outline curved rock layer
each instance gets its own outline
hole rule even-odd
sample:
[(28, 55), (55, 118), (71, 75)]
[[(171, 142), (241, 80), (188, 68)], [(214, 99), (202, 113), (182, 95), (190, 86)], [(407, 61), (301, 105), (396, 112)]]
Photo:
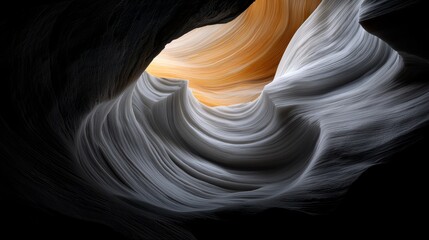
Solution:
[[(76, 0), (34, 1), (30, 5), (18, 4), (17, 9), (2, 8), (0, 27), (7, 38), (2, 39), (2, 57), (0, 61), (4, 82), (0, 92), (6, 100), (1, 102), (0, 184), (8, 185), (4, 189), (33, 203), (78, 218), (104, 223), (129, 236), (153, 239), (192, 239), (192, 235), (181, 227), (191, 218), (208, 216), (223, 209), (250, 210), (278, 207), (317, 213), (343, 193), (362, 172), (392, 154), (410, 132), (423, 126), (429, 119), (428, 51), (419, 51), (427, 42), (424, 34), (404, 34), (403, 22), (386, 30), (387, 21), (375, 19), (415, 2), (411, 0), (371, 0), (359, 1), (323, 0), (294, 34), (293, 25), (296, 29), (316, 5), (317, 1), (258, 1), (255, 6), (232, 23), (208, 28), (215, 33), (220, 27), (234, 33), (230, 25), (242, 21), (249, 21), (226, 46), (226, 51), (212, 51), (202, 59), (188, 53), (206, 54), (205, 46), (187, 35), (194, 48), (175, 48), (173, 52), (179, 56), (196, 79), (177, 80), (153, 76), (143, 71), (167, 43), (193, 29), (211, 24), (228, 22), (241, 13), (251, 4), (252, 0), (121, 0), (100, 0), (89, 3)], [(181, 74), (176, 61), (171, 67), (160, 67), (160, 74)], [(257, 31), (260, 40), (271, 44), (247, 41), (250, 36), (242, 31)], [(232, 101), (218, 102), (219, 96), (238, 90)], [(229, 57), (224, 65), (212, 62), (211, 56), (222, 59), (227, 52)], [(209, 41), (215, 48), (226, 43), (215, 38)], [(360, 23), (388, 42), (391, 46), (365, 30)], [(264, 27), (271, 22), (279, 31)], [(212, 82), (218, 86), (196, 88)], [(245, 47), (242, 43), (252, 43), (255, 49)], [(235, 54), (244, 49), (249, 50), (244, 54)]]
[(265, 85), (270, 82), (273, 78), (279, 62), (290, 40), (296, 31), (319, 4), (321, 0), (257, 0), (241, 15), (229, 23), (208, 26), (196, 29), (173, 41), (157, 56), (147, 68), (147, 72), (158, 77), (184, 79), (189, 81), (189, 86), (198, 100), (208, 106), (230, 105), (239, 103), (248, 102), (257, 98)]
[(77, 158), (83, 174), (92, 182), (114, 196), (120, 196), (136, 203), (144, 203), (169, 211), (185, 213), (205, 212), (227, 207), (252, 206), (277, 206), (302, 209), (309, 206), (309, 199), (322, 199), (338, 195), (363, 171), (380, 160), (380, 156), (386, 155), (396, 139), (421, 125), (429, 119), (429, 87), (421, 85), (402, 86), (399, 82), (404, 64), (401, 56), (384, 42), (366, 31), (359, 25), (361, 1), (346, 1), (324, 0), (294, 35), (279, 64), (273, 81), (265, 86), (259, 98), (254, 102), (222, 107), (208, 107), (202, 104), (191, 94), (187, 82), (157, 78), (145, 73), (119, 97), (96, 106), (83, 121), (76, 137)]

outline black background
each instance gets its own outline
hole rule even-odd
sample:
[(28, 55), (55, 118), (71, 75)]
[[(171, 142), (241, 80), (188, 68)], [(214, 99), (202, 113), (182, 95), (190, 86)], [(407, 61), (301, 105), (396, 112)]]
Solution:
[[(348, 238), (352, 236), (371, 237), (375, 232), (383, 236), (401, 234), (427, 236), (428, 200), (428, 170), (426, 162), (428, 162), (429, 126), (411, 133), (407, 148), (402, 149), (383, 164), (370, 168), (356, 181), (334, 210), (327, 214), (314, 216), (282, 209), (270, 209), (256, 214), (246, 214), (238, 212), (224, 212), (217, 214), (223, 220), (195, 219), (184, 224), (198, 239), (221, 239), (233, 236), (242, 239), (279, 239), (298, 238), (289, 236), (337, 237)], [(65, 238), (76, 239), (84, 238), (111, 239), (126, 239), (122, 235), (103, 225), (76, 219), (29, 204), (8, 190), (8, 184), (3, 182), (1, 190), (1, 218), (0, 229), (4, 239), (38, 238), (43, 239), (61, 239)], [(397, 50), (412, 53), (424, 58), (429, 59), (429, 34), (427, 4), (422, 1), (412, 6), (363, 23), (369, 31), (383, 38)], [(415, 77), (419, 81), (429, 81), (428, 73), (423, 73)]]

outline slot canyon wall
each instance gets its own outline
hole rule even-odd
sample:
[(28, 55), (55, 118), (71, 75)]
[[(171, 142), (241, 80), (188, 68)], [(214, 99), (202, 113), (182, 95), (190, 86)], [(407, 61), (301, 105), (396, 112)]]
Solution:
[[(425, 179), (421, 156), (425, 151), (429, 113), (429, 50), (424, 1), (416, 1), (262, 0), (194, 0), (92, 1), (35, 1), (28, 3), (18, 1), (1, 10), (2, 49), (1, 64), (2, 73), (1, 132), (0, 154), (1, 158), (2, 205), (8, 218), (32, 215), (15, 209), (39, 209), (64, 216), (78, 226), (86, 220), (98, 237), (107, 231), (106, 239), (124, 237), (140, 239), (165, 238), (183, 239), (204, 238), (200, 222), (212, 233), (226, 217), (221, 214), (228, 211), (243, 225), (249, 224), (243, 214), (276, 210), (285, 215), (261, 215), (269, 224), (274, 221), (312, 218), (308, 214), (330, 214), (342, 204), (340, 199), (360, 199), (348, 193), (349, 187), (361, 183), (368, 189), (388, 176), (387, 189), (394, 189), (388, 197), (399, 198), (406, 206), (418, 201)], [(359, 179), (381, 163), (396, 167), (376, 171), (368, 182)], [(415, 205), (414, 211), (425, 208), (423, 203)], [(394, 206), (398, 212), (404, 206)]]

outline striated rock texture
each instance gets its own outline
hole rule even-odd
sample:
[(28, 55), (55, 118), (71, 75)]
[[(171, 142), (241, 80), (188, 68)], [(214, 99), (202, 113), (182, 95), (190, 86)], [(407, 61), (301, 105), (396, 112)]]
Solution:
[(258, 0), (251, 7), (238, 17), (227, 24), (218, 24), (196, 29), (167, 45), (165, 49), (154, 59), (147, 69), (148, 73), (160, 77), (184, 79), (189, 81), (189, 86), (198, 100), (209, 106), (229, 105), (251, 101), (257, 98), (265, 85), (272, 81), (283, 54), (295, 32), (319, 4), (321, 0), (306, 0), (302, 1), (290, 0)]
[(167, 235), (174, 231), (163, 231), (152, 222), (145, 223), (143, 227), (138, 216), (132, 217), (132, 212), (115, 206), (118, 200), (104, 194), (102, 190), (89, 184), (75, 171), (74, 154), (74, 133), (83, 115), (97, 103), (117, 95), (131, 83), (135, 82), (153, 58), (172, 40), (195, 28), (210, 24), (226, 22), (237, 16), (251, 4), (254, 0), (184, 0), (104, 1), (34, 1), (30, 3), (16, 1), (13, 6), (2, 8), (2, 48), (1, 67), (3, 72), (1, 93), (5, 100), (1, 101), (2, 114), (0, 123), (2, 135), (0, 148), (2, 160), (1, 174), (6, 185), (13, 185), (13, 191), (18, 191), (28, 199), (44, 206), (81, 218), (87, 218), (107, 223), (128, 232), (130, 227), (139, 229), (136, 234), (143, 232), (150, 235), (152, 231)]
[(265, 86), (257, 100), (242, 104), (212, 108), (202, 105), (190, 92), (186, 81), (162, 79), (143, 73), (140, 79), (115, 99), (99, 104), (87, 115), (75, 137), (78, 165), (91, 182), (111, 193), (138, 202), (143, 202), (177, 213), (202, 213), (228, 207), (247, 207), (275, 206), (312, 211), (317, 204), (328, 198), (339, 195), (365, 170), (393, 152), (398, 138), (423, 125), (429, 118), (429, 87), (423, 84), (400, 85), (404, 63), (403, 58), (385, 42), (370, 34), (359, 24), (362, 2), (352, 2), (325, 0), (298, 30), (289, 44), (279, 64), (273, 81)]
[[(2, 189), (43, 208), (54, 210), (77, 218), (101, 222), (133, 238), (156, 238), (191, 239), (193, 235), (181, 227), (186, 220), (208, 216), (223, 209), (256, 210), (276, 207), (315, 213), (319, 213), (345, 193), (349, 186), (367, 169), (394, 154), (409, 135), (425, 126), (429, 118), (428, 52), (424, 48), (428, 31), (411, 32), (410, 28), (401, 24), (393, 25), (378, 19), (410, 6), (420, 7), (420, 1), (355, 1), (325, 0), (311, 4), (292, 18), (293, 34), (281, 23), (282, 41), (274, 42), (276, 51), (270, 51), (271, 44), (263, 45), (261, 38), (248, 39), (249, 45), (258, 46), (256, 53), (238, 54), (231, 65), (221, 57), (222, 64), (208, 65), (197, 74), (207, 79), (215, 72), (240, 72), (252, 57), (267, 54), (262, 62), (253, 62), (262, 72), (246, 71), (231, 81), (238, 83), (253, 78), (258, 81), (273, 76), (254, 101), (229, 106), (209, 107), (197, 100), (188, 87), (192, 82), (154, 77), (144, 70), (168, 43), (192, 30), (209, 24), (224, 23), (240, 15), (253, 2), (245, 0), (144, 0), (140, 1), (36, 1), (30, 4), (21, 3), (2, 9), (0, 26), (3, 34), (1, 63), (3, 80), (0, 124), (2, 136), (0, 145)], [(213, 99), (213, 93), (200, 91), (200, 98)], [(161, 74), (170, 74), (171, 69), (166, 66), (156, 70)], [(227, 51), (234, 57), (235, 46)], [(271, 15), (282, 20), (282, 14)], [(269, 3), (286, 3), (281, 0)], [(217, 50), (207, 56), (217, 55)], [(268, 3), (261, 0), (257, 4)]]

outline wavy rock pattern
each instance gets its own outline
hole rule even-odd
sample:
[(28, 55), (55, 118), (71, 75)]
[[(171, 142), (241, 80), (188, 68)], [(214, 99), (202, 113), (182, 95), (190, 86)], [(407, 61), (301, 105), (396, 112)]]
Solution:
[(361, 1), (345, 1), (325, 0), (299, 29), (290, 42), (278, 67), (273, 81), (265, 86), (258, 100), (242, 104), (213, 108), (204, 106), (190, 92), (187, 82), (157, 78), (144, 73), (137, 82), (116, 99), (98, 105), (84, 120), (76, 137), (78, 162), (83, 172), (92, 182), (113, 195), (120, 196), (136, 203), (141, 202), (174, 212), (201, 212), (236, 206), (279, 206), (289, 208), (307, 209), (311, 200), (328, 198), (339, 194), (363, 171), (380, 160), (380, 156), (393, 147), (395, 139), (409, 132), (429, 119), (429, 88), (421, 86), (402, 87), (398, 82), (403, 64), (401, 56), (381, 40), (365, 31), (359, 24)]
[(147, 72), (158, 77), (184, 79), (188, 80), (193, 93), (199, 101), (209, 106), (228, 105), (252, 101), (257, 98), (266, 84), (272, 81), (279, 62), (290, 40), (295, 32), (319, 4), (321, 0), (307, 0), (303, 1), (277, 0), (273, 1), (258, 0), (241, 15), (229, 23), (208, 26), (196, 29), (173, 41), (157, 56), (147, 68)]
[(302, 1), (288, 0), (258, 0), (253, 4), (241, 15), (229, 23), (208, 26), (196, 29), (173, 41), (157, 56), (147, 68), (147, 72), (158, 77), (184, 79), (189, 80), (189, 86), (198, 100), (209, 106), (229, 105), (246, 102), (256, 99), (266, 84), (272, 81), (279, 62), (291, 38), (300, 26), (319, 4), (321, 0), (306, 0)]
[[(268, 46), (249, 40), (255, 51), (244, 54), (235, 54), (234, 44), (242, 43), (239, 37), (228, 43), (228, 53), (234, 56), (228, 64), (213, 64), (209, 62), (192, 62), (188, 51), (204, 48), (205, 44), (194, 44), (199, 48), (175, 49), (174, 53), (183, 53), (189, 67), (202, 67), (185, 73), (196, 74), (194, 79), (177, 80), (155, 77), (143, 71), (167, 43), (194, 29), (211, 24), (225, 23), (237, 17), (251, 4), (253, 0), (104, 0), (85, 2), (75, 0), (19, 2), (15, 6), (0, 8), (0, 28), (3, 34), (0, 64), (2, 71), (0, 130), (0, 175), (3, 193), (1, 200), (19, 198), (37, 206), (57, 211), (72, 217), (103, 223), (128, 236), (152, 239), (192, 239), (191, 233), (183, 229), (189, 220), (210, 217), (222, 210), (256, 210), (276, 207), (318, 213), (335, 201), (364, 170), (386, 158), (408, 142), (408, 137), (426, 135), (420, 131), (429, 118), (427, 27), (415, 30), (410, 27), (424, 22), (423, 0), (367, 0), (363, 1), (323, 0), (318, 6), (317, 1), (258, 1), (254, 6), (268, 6), (264, 8), (253, 7), (255, 18), (246, 13), (231, 23), (246, 22), (241, 31), (255, 30), (254, 21), (268, 23), (278, 19), (279, 32), (271, 32), (271, 28), (258, 29), (259, 40), (281, 39)], [(424, 194), (414, 180), (410, 175), (424, 175), (424, 169), (416, 170), (406, 154), (399, 163), (411, 169), (407, 176), (396, 170), (401, 186), (412, 185), (408, 193), (421, 193), (410, 198), (408, 204)], [(22, 212), (2, 203), (17, 219), (20, 226)], [(227, 95), (237, 91), (228, 101), (219, 101), (219, 93)], [(177, 68), (164, 68), (159, 74), (179, 73)], [(240, 69), (250, 62), (261, 67), (260, 73), (257, 68)], [(227, 24), (208, 28), (215, 29), (226, 27), (231, 33), (236, 29)], [(212, 86), (198, 89), (195, 84), (219, 84), (217, 89)], [(206, 67), (214, 65), (219, 74), (215, 75)], [(277, 14), (268, 15), (257, 9), (265, 9)], [(231, 70), (238, 74), (226, 78)], [(271, 38), (264, 39), (265, 34), (273, 34)], [(317, 5), (315, 11), (300, 25)], [(207, 107), (219, 104), (230, 106)], [(410, 16), (403, 19), (396, 16)]]

